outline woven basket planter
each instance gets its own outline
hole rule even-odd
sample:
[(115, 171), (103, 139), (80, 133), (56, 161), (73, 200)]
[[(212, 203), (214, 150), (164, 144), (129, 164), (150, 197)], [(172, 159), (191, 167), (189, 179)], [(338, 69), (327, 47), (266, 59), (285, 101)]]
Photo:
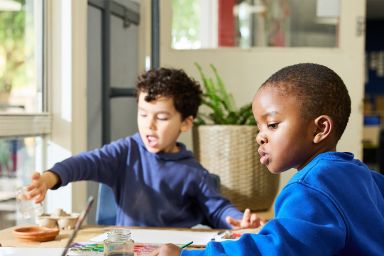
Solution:
[(275, 198), (278, 188), (279, 176), (271, 174), (266, 168), (260, 164), (255, 137), (257, 133), (257, 127), (244, 125), (200, 125), (193, 128), (193, 148), (195, 156), (198, 160), (207, 170), (220, 176), (221, 183), (220, 192), (232, 202), (237, 207), (242, 210), (249, 208), (254, 211), (265, 210), (270, 208)]

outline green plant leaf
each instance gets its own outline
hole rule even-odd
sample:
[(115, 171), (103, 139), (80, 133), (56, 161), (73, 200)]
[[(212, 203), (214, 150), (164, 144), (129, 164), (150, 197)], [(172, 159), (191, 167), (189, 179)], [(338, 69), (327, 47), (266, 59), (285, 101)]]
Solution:
[(204, 93), (202, 99), (202, 105), (206, 106), (210, 112), (206, 113), (199, 111), (198, 115), (194, 123), (197, 125), (208, 124), (235, 125), (257, 125), (253, 117), (252, 106), (250, 103), (245, 105), (239, 109), (236, 108), (236, 105), (232, 94), (228, 92), (223, 81), (216, 68), (212, 63), (210, 66), (214, 76), (213, 78), (207, 76), (204, 72), (202, 68), (198, 63), (194, 63), (200, 75), (203, 85)]
[(228, 112), (232, 112), (235, 111), (235, 106), (233, 98), (227, 91), (223, 81), (216, 68), (213, 64), (210, 64), (210, 66), (214, 73), (217, 85), (217, 89), (223, 101)]

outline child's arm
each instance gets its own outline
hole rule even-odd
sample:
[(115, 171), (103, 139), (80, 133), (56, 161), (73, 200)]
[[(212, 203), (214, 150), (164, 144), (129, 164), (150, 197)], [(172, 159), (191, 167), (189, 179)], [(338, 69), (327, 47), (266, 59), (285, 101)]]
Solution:
[(59, 183), (60, 180), (58, 176), (54, 173), (50, 171), (47, 171), (42, 174), (38, 172), (33, 173), (32, 178), (31, 184), (26, 187), (27, 191), (27, 198), (30, 199), (34, 199), (35, 203), (41, 203), (45, 198), (45, 197), (47, 190), (52, 188)]
[(248, 209), (247, 208), (244, 212), (243, 218), (242, 220), (238, 220), (228, 216), (226, 218), (227, 223), (231, 225), (233, 229), (248, 228), (256, 228), (261, 226), (265, 224), (267, 222), (266, 221), (260, 218), (255, 214), (251, 214), (251, 211)]

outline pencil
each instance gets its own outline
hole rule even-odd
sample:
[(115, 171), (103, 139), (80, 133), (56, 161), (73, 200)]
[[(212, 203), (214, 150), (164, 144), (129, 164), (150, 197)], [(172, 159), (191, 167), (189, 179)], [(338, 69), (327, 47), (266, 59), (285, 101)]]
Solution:
[(188, 243), (181, 246), (180, 248), (182, 249), (192, 244), (194, 242), (192, 241)]

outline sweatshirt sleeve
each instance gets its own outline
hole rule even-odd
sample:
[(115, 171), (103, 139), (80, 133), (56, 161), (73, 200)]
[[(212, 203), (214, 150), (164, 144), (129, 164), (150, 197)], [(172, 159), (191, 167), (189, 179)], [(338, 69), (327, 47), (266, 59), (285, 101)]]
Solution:
[(297, 184), (283, 190), (276, 203), (276, 217), (267, 223), (260, 232), (259, 234), (248, 234), (242, 235), (238, 241), (209, 242), (205, 250), (183, 250), (181, 256), (196, 255), (293, 255), (332, 255), (336, 252), (340, 251), (344, 244), (346, 239), (346, 227), (342, 215), (337, 209), (330, 198), (320, 192), (305, 186)]
[[(126, 166), (125, 164), (127, 159), (128, 149), (128, 142), (122, 139), (107, 145), (106, 145), (101, 148), (86, 152), (84, 152), (66, 159), (64, 161), (56, 163), (50, 170), (59, 176), (61, 181), (61, 186), (64, 186), (73, 181), (86, 180), (91, 180), (105, 183), (111, 186), (120, 171)], [(116, 175), (111, 175), (112, 172)]]
[(199, 191), (201, 194), (199, 197), (200, 202), (199, 203), (203, 209), (207, 219), (214, 228), (219, 228), (230, 229), (231, 227), (225, 220), (228, 215), (236, 219), (242, 219), (243, 215), (230, 201), (222, 196), (218, 191), (216, 187), (212, 177), (205, 171), (199, 185)]

